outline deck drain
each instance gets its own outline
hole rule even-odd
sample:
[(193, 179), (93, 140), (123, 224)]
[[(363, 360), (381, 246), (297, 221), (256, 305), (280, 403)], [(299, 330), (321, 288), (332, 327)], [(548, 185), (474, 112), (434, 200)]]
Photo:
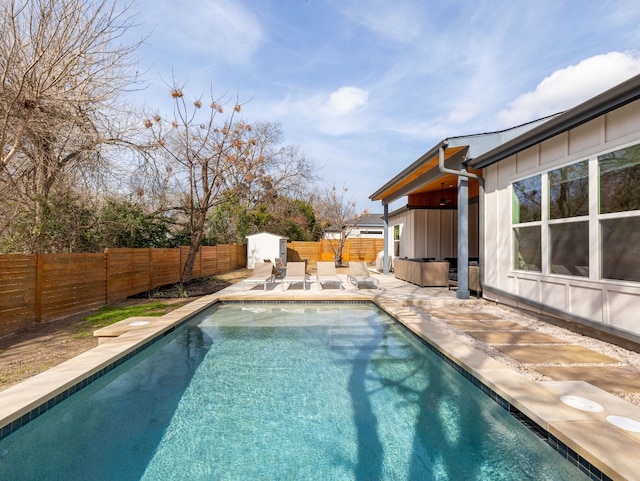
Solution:
[(615, 426), (625, 430), (633, 432), (640, 433), (640, 422), (633, 419), (621, 416), (610, 415), (606, 418), (608, 422)]
[(580, 396), (570, 395), (564, 395), (560, 398), (563, 403), (569, 406), (583, 411), (592, 412), (600, 412), (604, 411), (603, 406), (596, 402), (586, 398)]

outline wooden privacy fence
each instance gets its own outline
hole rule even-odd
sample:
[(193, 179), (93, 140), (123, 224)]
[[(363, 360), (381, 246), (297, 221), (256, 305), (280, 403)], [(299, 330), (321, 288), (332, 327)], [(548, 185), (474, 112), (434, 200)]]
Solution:
[[(122, 299), (164, 285), (179, 282), (189, 247), (171, 249), (106, 249), (104, 253), (86, 254), (58, 254), (0, 255), (0, 337), (30, 326), (34, 322), (55, 320)], [(202, 246), (195, 261), (192, 273), (193, 279), (246, 267), (246, 246), (240, 245)]]
[[(291, 261), (298, 261), (302, 259), (308, 259), (312, 262), (323, 261), (333, 261), (335, 255), (334, 250), (337, 246), (339, 240), (332, 240), (324, 239), (318, 242), (292, 242), (287, 244), (287, 259)], [(384, 239), (366, 238), (347, 238), (343, 250), (343, 262), (356, 261), (363, 261), (371, 263), (375, 262), (378, 253), (383, 250), (384, 243)]]

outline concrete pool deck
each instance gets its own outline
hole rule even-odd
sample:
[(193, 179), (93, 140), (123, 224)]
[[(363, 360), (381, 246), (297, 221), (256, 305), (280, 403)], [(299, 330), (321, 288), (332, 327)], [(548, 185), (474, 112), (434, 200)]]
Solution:
[[(495, 393), (611, 479), (640, 479), (640, 431), (640, 408), (612, 394), (622, 392), (640, 392), (640, 372), (616, 359), (552, 336), (536, 332), (519, 323), (482, 310), (487, 301), (474, 299), (459, 300), (446, 288), (422, 288), (388, 276), (373, 274), (380, 281), (380, 289), (370, 288), (355, 289), (343, 276), (345, 289), (333, 288), (321, 289), (314, 283), (304, 291), (300, 283), (283, 290), (281, 284), (268, 284), (266, 291), (260, 286), (246, 286), (239, 282), (215, 294), (203, 297), (161, 317), (130, 318), (96, 332), (101, 339), (99, 346), (0, 393), (0, 429), (10, 432), (29, 420), (30, 413), (37, 415), (38, 407), (65, 398), (83, 380), (100, 374), (117, 360), (132, 354), (153, 339), (172, 329), (185, 319), (220, 301), (373, 301), (438, 351), (468, 372)], [(536, 382), (433, 322), (433, 316), (452, 328), (488, 345), (551, 379)]]

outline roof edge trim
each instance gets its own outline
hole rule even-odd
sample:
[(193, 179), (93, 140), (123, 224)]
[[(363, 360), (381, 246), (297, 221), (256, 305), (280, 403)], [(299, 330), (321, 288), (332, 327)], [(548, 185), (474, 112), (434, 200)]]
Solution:
[(469, 165), (476, 169), (484, 168), (502, 160), (530, 147), (585, 123), (634, 101), (640, 99), (640, 74), (618, 85), (552, 118), (546, 122), (499, 146), (469, 161)]
[(446, 140), (442, 140), (428, 151), (421, 156), (409, 166), (391, 179), (375, 192), (369, 196), (369, 200), (374, 200), (400, 181), (406, 177), (412, 172), (423, 164), (425, 160), (429, 160), (437, 154), (441, 146), (446, 146)]

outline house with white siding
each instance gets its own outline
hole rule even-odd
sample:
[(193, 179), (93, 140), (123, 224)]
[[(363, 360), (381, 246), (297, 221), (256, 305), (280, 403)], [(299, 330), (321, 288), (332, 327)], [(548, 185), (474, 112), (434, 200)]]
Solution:
[[(385, 253), (410, 259), (431, 258), (455, 258), (458, 266), (459, 298), (469, 298), (465, 278), (469, 259), (478, 260), (483, 297), (536, 311), (582, 328), (636, 342), (640, 341), (640, 223), (640, 75), (621, 84), (565, 112), (505, 131), (444, 139), (369, 197), (383, 203), (386, 235)], [(407, 196), (407, 206), (390, 213), (387, 204)]]
[[(377, 214), (366, 214), (361, 217), (355, 225), (349, 227), (349, 238), (365, 238), (384, 239), (384, 229), (383, 216), (381, 213)], [(340, 239), (340, 229), (335, 226), (331, 226), (324, 231), (323, 237), (326, 239)]]

